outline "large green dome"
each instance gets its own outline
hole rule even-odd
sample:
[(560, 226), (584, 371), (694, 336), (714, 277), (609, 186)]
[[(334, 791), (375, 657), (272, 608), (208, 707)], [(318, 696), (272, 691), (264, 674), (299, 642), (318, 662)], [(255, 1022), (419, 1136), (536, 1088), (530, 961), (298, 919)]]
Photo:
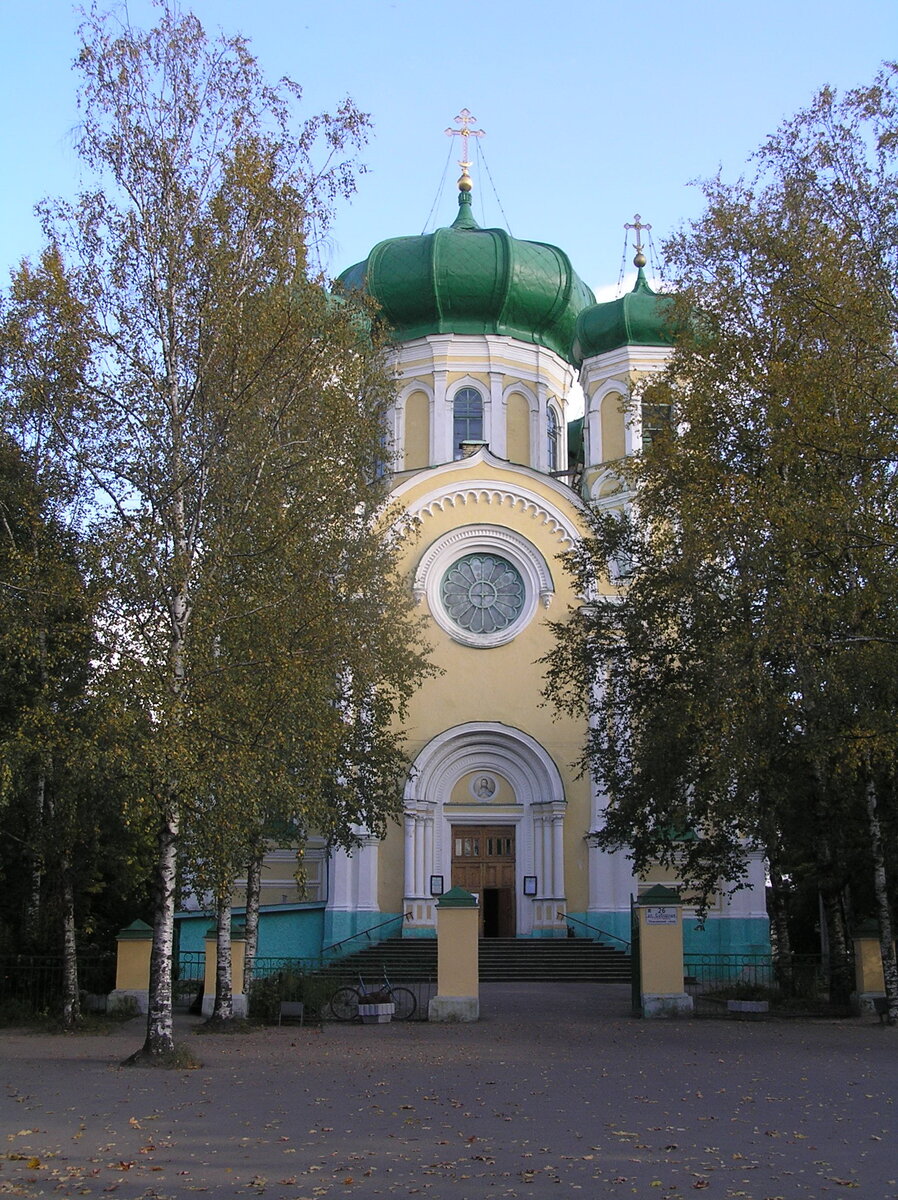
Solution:
[(571, 350), (577, 314), (596, 301), (594, 295), (574, 271), (567, 256), (556, 246), (514, 239), (503, 229), (482, 229), (473, 218), (470, 191), (459, 193), (459, 214), (452, 225), (429, 234), (385, 240), (374, 247), (366, 260), (345, 270), (338, 279), (345, 288), (366, 290), (378, 303), (397, 340), (402, 341), (439, 333), (504, 335), (549, 348), (569, 362), (574, 362)]
[(578, 364), (584, 360), (628, 345), (649, 346), (669, 346), (675, 337), (672, 321), (675, 296), (655, 293), (648, 285), (640, 265), (634, 290), (613, 301), (596, 304), (582, 311), (577, 318), (573, 349), (574, 361)]

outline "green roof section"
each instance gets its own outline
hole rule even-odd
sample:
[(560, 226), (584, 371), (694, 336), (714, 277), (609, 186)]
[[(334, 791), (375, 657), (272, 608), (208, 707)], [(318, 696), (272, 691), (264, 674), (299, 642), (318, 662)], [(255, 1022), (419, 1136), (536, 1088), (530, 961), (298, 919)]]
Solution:
[(455, 886), (441, 896), (437, 902), (437, 908), (462, 907), (477, 907), (477, 900), (475, 895), (460, 886)]
[(675, 296), (658, 294), (650, 287), (640, 266), (633, 290), (613, 301), (593, 305), (580, 313), (577, 320), (573, 348), (573, 359), (578, 365), (585, 360), (629, 345), (648, 346), (670, 346), (674, 339), (673, 313), (675, 302)]
[(117, 936), (117, 940), (147, 940), (152, 938), (153, 934), (153, 930), (151, 926), (139, 919), (128, 926), (120, 930)]
[(337, 281), (346, 289), (366, 290), (378, 303), (395, 339), (402, 342), (437, 333), (502, 335), (549, 348), (573, 365), (572, 346), (578, 314), (596, 302), (593, 293), (574, 271), (566, 254), (554, 245), (515, 239), (504, 229), (482, 229), (473, 217), (470, 191), (459, 192), (459, 212), (452, 225), (424, 235), (388, 239), (375, 246), (366, 260), (345, 270)]

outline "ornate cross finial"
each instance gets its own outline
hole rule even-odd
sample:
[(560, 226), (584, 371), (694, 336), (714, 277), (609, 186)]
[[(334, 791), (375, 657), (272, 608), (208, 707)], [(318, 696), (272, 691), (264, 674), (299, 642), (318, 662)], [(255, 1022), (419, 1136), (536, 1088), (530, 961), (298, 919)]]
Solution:
[(624, 227), (626, 231), (632, 229), (636, 231), (636, 240), (634, 246), (636, 253), (633, 264), (640, 268), (646, 266), (646, 260), (643, 250), (641, 235), (643, 230), (650, 232), (652, 228), (651, 224), (642, 222), (640, 214), (635, 214), (632, 223), (625, 223)]
[(485, 131), (478, 129), (471, 128), (476, 119), (467, 108), (463, 108), (454, 120), (462, 127), (456, 130), (450, 127), (445, 130), (447, 136), (460, 136), (463, 140), (463, 156), (458, 165), (462, 168), (462, 178), (459, 182), (459, 186), (462, 187), (462, 181), (468, 181), (468, 191), (470, 187), (470, 182), (468, 176), (468, 169), (471, 164), (469, 156), (468, 137), (485, 137)]

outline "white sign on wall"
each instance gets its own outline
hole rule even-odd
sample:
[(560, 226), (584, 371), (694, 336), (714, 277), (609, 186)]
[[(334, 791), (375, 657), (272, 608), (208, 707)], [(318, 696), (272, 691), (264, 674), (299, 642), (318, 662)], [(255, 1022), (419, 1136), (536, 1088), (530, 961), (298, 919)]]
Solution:
[(677, 907), (647, 907), (646, 912), (646, 925), (675, 925), (677, 922)]

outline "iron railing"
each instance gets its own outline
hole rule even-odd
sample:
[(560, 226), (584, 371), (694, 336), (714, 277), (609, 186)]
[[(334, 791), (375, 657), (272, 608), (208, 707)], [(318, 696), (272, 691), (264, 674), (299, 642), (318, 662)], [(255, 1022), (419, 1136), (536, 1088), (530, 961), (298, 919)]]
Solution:
[[(364, 938), (370, 942), (372, 933), (397, 923), (401, 923), (412, 918), (412, 912), (406, 912), (358, 932), (342, 940), (324, 947), (321, 952), (322, 959), (357, 939)], [(384, 940), (383, 938), (376, 938), (375, 943)]]
[(684, 956), (684, 990), (693, 997), (694, 1010), (698, 1016), (727, 1016), (729, 1000), (767, 1000), (773, 1009), (798, 1011), (820, 1005), (827, 999), (820, 957), (814, 956), (793, 956), (776, 958), (768, 954), (719, 954), (687, 952)]
[(558, 919), (581, 926), (589, 931), (589, 936), (598, 941), (605, 938), (618, 942), (625, 948), (624, 952), (630, 954), (631, 944), (629, 941), (580, 919), (559, 911), (556, 915)]
[[(19, 955), (0, 955), (0, 1022), (8, 1023), (40, 1016), (57, 1016), (61, 1013), (64, 987), (64, 958), (60, 955)], [(78, 954), (78, 983), (82, 1006), (86, 1010), (106, 1007), (101, 1001), (115, 986), (116, 954)]]

